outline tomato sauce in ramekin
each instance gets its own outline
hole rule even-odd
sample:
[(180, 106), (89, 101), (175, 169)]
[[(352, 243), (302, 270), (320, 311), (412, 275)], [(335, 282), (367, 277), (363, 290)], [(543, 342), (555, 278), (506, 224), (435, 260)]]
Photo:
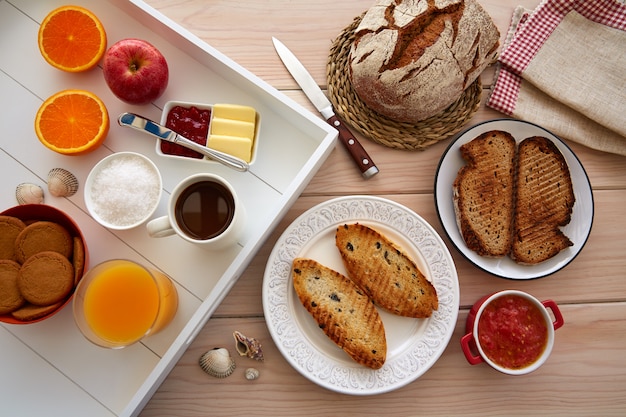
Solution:
[(548, 338), (548, 330), (546, 320), (541, 310), (529, 300), (521, 296), (513, 294), (509, 294), (494, 299), (485, 307), (480, 317), (478, 325), (478, 340), (485, 355), (494, 363), (507, 369), (520, 369), (528, 366), (539, 359), (547, 346)]

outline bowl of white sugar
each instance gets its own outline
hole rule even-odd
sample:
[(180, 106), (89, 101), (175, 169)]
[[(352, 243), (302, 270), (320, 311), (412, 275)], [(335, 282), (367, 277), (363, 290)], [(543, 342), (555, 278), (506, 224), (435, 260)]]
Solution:
[(102, 225), (110, 229), (123, 230), (134, 228), (146, 222), (154, 213), (160, 202), (162, 191), (162, 180), (159, 170), (151, 160), (143, 155), (132, 152), (118, 152), (106, 157), (96, 164), (88, 175), (84, 189), (84, 195), (86, 206), (91, 216)]

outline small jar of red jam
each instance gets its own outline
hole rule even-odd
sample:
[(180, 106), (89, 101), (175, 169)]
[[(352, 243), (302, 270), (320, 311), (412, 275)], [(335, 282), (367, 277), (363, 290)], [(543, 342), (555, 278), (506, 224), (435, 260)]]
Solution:
[[(484, 361), (497, 370), (507, 374), (516, 375), (525, 374), (533, 371), (543, 364), (550, 354), (554, 341), (554, 331), (563, 325), (563, 318), (555, 302), (551, 300), (541, 302), (529, 294), (514, 290), (508, 290), (499, 292), (478, 301), (468, 315), (468, 332), (461, 340), (463, 351), (470, 364), (476, 364)], [(555, 317), (554, 322), (547, 309), (550, 309)], [(478, 354), (473, 353), (477, 350)]]
[[(179, 105), (175, 105), (168, 112), (166, 118), (165, 126), (188, 139), (201, 145), (206, 146), (208, 137), (211, 112), (210, 108), (200, 108), (194, 105), (187, 107)], [(205, 158), (202, 154), (184, 147), (178, 144), (165, 141), (161, 141), (161, 146), (160, 150), (165, 154), (184, 157), (199, 159)]]

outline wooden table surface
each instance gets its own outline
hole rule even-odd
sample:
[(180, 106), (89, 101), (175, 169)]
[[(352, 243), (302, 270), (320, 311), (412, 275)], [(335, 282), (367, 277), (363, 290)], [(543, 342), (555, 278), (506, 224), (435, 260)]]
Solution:
[[(591, 235), (581, 254), (564, 269), (548, 277), (529, 281), (514, 281), (494, 277), (470, 264), (448, 241), (435, 211), (433, 184), (437, 165), (449, 139), (421, 152), (393, 150), (359, 137), (382, 172), (371, 180), (363, 180), (344, 149), (338, 145), (256, 257), (142, 412), (141, 417), (172, 416), (254, 416), (443, 415), (626, 415), (626, 261), (626, 158), (595, 151), (568, 141), (589, 175), (595, 202), (595, 216)], [(353, 396), (336, 393), (315, 385), (290, 366), (273, 343), (264, 319), (261, 293), (264, 270), (271, 250), (281, 233), (301, 213), (319, 203), (335, 197), (358, 194), (378, 195), (406, 205), (428, 221), (440, 234), (451, 251), (459, 276), (461, 305), (456, 329), (445, 352), (433, 367), (416, 381), (392, 392), (371, 396)], [(371, 6), (373, 0), (238, 0), (147, 0), (148, 3), (307, 108), (314, 110), (277, 57), (270, 39), (275, 35), (292, 49), (324, 89), (326, 85), (325, 67), (331, 41), (357, 16)], [(482, 296), (501, 289), (521, 289), (542, 300), (553, 299), (559, 304), (566, 323), (557, 333), (552, 355), (540, 369), (526, 376), (509, 377), (483, 365), (469, 366), (459, 345), (469, 308)], [(200, 354), (216, 346), (225, 346), (235, 353), (232, 333), (235, 329), (261, 340), (266, 360), (261, 363), (239, 361), (238, 373), (221, 381), (204, 374), (197, 365)], [(515, 6), (520, 5), (533, 9), (540, 0), (478, 0), (495, 20), (503, 39)], [(468, 125), (503, 116), (483, 105)], [(241, 370), (250, 365), (260, 369), (260, 379), (247, 382)], [(493, 68), (483, 74), (484, 89), (492, 82)]]

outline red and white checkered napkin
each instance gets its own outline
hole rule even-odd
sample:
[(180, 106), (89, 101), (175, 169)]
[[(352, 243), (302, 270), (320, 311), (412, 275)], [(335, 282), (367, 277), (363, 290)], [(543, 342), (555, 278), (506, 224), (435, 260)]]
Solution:
[(509, 30), (500, 55), (496, 77), (487, 105), (510, 116), (536, 123), (562, 137), (602, 151), (626, 155), (626, 0), (544, 0), (533, 12), (520, 7), (515, 10)]

